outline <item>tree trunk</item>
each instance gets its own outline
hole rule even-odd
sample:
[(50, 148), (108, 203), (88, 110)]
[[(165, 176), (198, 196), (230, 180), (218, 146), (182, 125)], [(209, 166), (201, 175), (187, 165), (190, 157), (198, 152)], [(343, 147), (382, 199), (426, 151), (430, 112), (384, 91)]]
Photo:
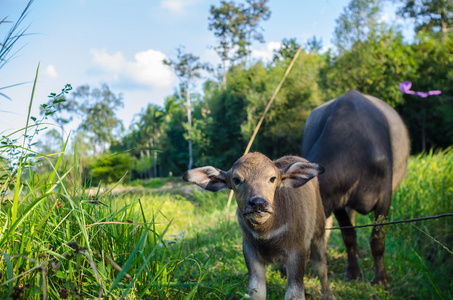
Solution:
[(147, 145), (146, 153), (148, 160), (150, 157), (150, 148), (152, 148), (152, 138), (151, 140), (151, 144), (149, 141)]
[(426, 153), (426, 136), (425, 127), (423, 123), (422, 126), (421, 130), (422, 140), (422, 152), (425, 153)]
[(151, 137), (150, 141), (153, 154), (153, 177), (156, 178), (157, 176), (157, 163), (156, 165), (157, 157), (157, 152), (155, 148), (153, 139)]
[(221, 89), (226, 90), (227, 84), (227, 75), (226, 64), (226, 60), (223, 60), (223, 70), (222, 81), (220, 87)]
[(156, 179), (157, 175), (157, 151), (154, 151), (154, 176)]
[(188, 125), (189, 145), (189, 161), (188, 168), (189, 170), (192, 169), (193, 163), (192, 142), (192, 125), (191, 108), (191, 104), (189, 88), (189, 84), (187, 84), (186, 89), (187, 107)]

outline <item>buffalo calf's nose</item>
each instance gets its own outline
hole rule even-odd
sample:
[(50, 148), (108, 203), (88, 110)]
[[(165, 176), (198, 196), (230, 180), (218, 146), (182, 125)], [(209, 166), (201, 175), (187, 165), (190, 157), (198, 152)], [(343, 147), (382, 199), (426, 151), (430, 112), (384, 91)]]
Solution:
[(248, 205), (255, 210), (265, 210), (268, 205), (268, 203), (266, 199), (259, 197), (258, 197), (248, 200)]

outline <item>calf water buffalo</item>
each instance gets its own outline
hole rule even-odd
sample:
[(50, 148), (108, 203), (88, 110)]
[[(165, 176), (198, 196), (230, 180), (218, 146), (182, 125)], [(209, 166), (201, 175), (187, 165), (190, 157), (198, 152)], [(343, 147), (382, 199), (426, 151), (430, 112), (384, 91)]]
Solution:
[(266, 289), (265, 265), (269, 263), (285, 262), (286, 266), (288, 285), (284, 299), (305, 299), (303, 278), (307, 261), (310, 254), (315, 269), (321, 282), (322, 287), (323, 299), (335, 299), (329, 287), (327, 276), (327, 265), (324, 244), (325, 216), (322, 205), (316, 176), (323, 171), (323, 167), (299, 157), (289, 156), (273, 161), (258, 152), (245, 155), (235, 162), (232, 168), (226, 172), (210, 166), (193, 169), (187, 172), (182, 179), (192, 182), (209, 191), (216, 191), (226, 188), (233, 189), (237, 203), (237, 216), (243, 235), (243, 253), (249, 273), (249, 294), (255, 299), (266, 299)]
[[(342, 96), (328, 102), (312, 111), (307, 120), (303, 138), (302, 153), (309, 161), (315, 161), (325, 167), (326, 171), (319, 179), (320, 190), (326, 218), (333, 213), (337, 219), (340, 226), (351, 226), (354, 222), (355, 211), (365, 215), (374, 210), (375, 221), (388, 216), (392, 194), (404, 177), (410, 148), (407, 130), (399, 115), (388, 104), (374, 97), (352, 90)], [(385, 242), (383, 233), (380, 227), (374, 227), (370, 239), (370, 245), (375, 267), (374, 276), (372, 283), (388, 286), (388, 279), (385, 271), (384, 260)], [(354, 228), (341, 230), (348, 257), (345, 279), (360, 279), (361, 273), (357, 258), (359, 252), (356, 240), (356, 232)]]

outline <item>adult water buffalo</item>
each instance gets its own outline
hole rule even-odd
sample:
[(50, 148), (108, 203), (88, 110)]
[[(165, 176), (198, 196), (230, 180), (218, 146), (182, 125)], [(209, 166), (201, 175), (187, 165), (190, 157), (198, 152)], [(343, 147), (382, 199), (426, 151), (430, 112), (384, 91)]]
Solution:
[[(302, 148), (303, 156), (324, 166), (326, 172), (319, 177), (320, 190), (326, 216), (328, 217), (333, 213), (337, 219), (340, 226), (351, 226), (354, 222), (355, 211), (365, 215), (374, 210), (374, 220), (388, 216), (392, 194), (404, 177), (410, 148), (407, 130), (402, 120), (395, 110), (380, 99), (351, 90), (344, 95), (326, 103), (313, 110), (307, 119)], [(388, 279), (385, 271), (384, 260), (385, 243), (384, 234), (380, 227), (374, 227), (370, 239), (370, 246), (374, 260), (375, 270), (372, 283), (388, 286)], [(341, 230), (348, 257), (345, 279), (360, 279), (361, 273), (357, 258), (359, 252), (357, 244), (355, 228)]]

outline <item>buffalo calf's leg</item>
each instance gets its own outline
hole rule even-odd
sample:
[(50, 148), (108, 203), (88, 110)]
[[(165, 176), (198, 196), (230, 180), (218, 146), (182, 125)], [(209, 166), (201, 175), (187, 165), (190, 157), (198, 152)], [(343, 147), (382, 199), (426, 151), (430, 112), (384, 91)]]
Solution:
[(327, 259), (325, 251), (324, 242), (324, 237), (321, 236), (313, 239), (311, 246), (311, 261), (321, 283), (322, 289), (322, 299), (327, 300), (334, 300), (335, 298), (332, 293), (329, 286), (328, 280), (327, 263)]
[(243, 243), (243, 252), (246, 264), (248, 269), (249, 275), (249, 283), (248, 290), (249, 294), (253, 299), (260, 300), (266, 300), (266, 277), (265, 264), (261, 261), (257, 257), (255, 252), (245, 243)]
[(303, 278), (304, 276), (306, 262), (308, 257), (306, 253), (304, 253), (293, 251), (295, 252), (289, 253), (288, 257), (286, 261), (287, 279), (288, 284), (287, 289), (285, 295), (285, 300), (305, 299), (304, 284)]

